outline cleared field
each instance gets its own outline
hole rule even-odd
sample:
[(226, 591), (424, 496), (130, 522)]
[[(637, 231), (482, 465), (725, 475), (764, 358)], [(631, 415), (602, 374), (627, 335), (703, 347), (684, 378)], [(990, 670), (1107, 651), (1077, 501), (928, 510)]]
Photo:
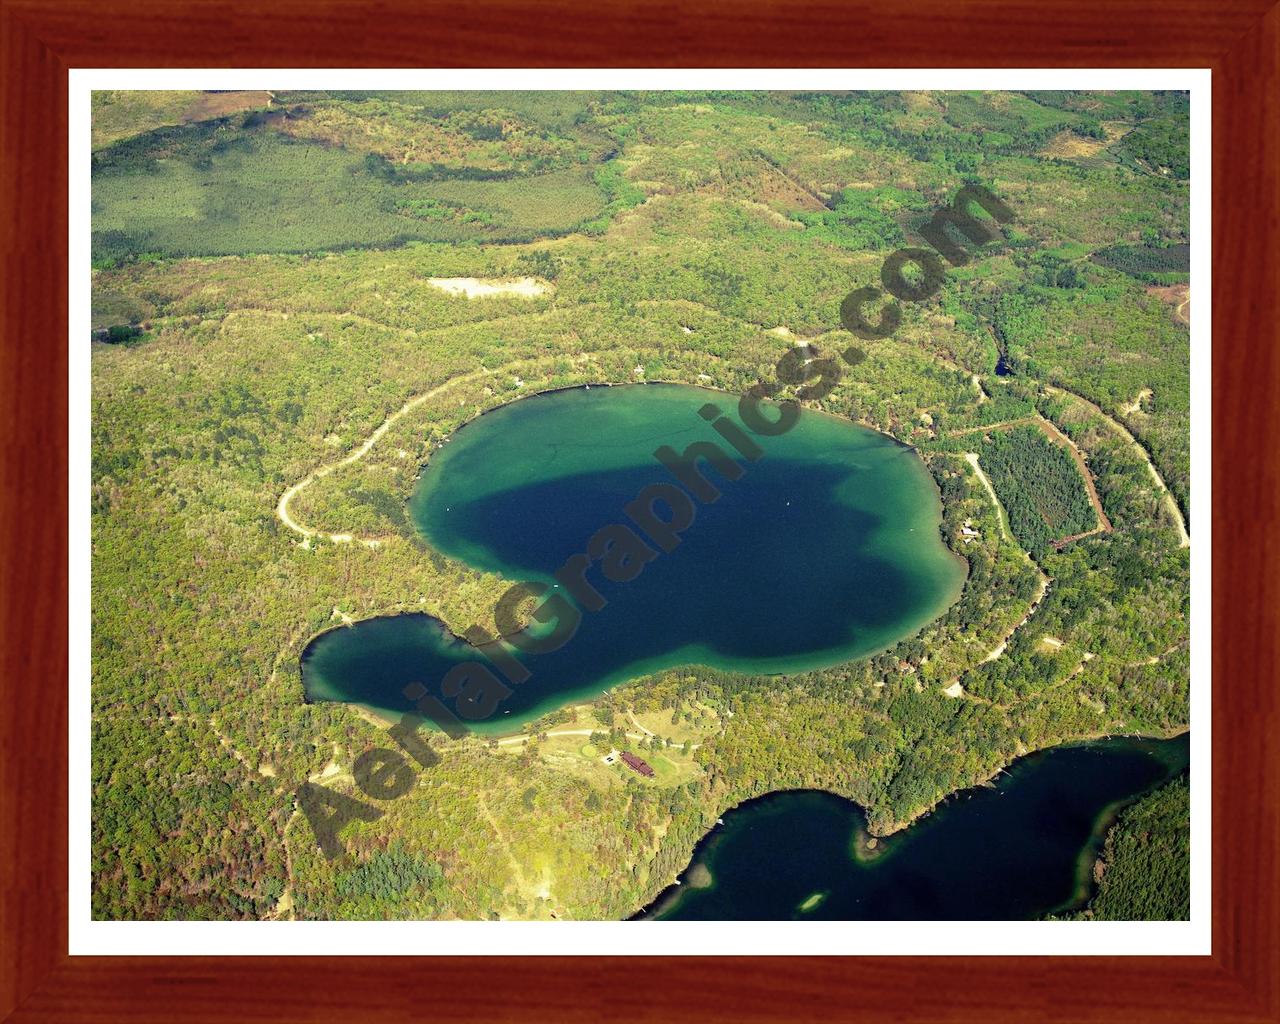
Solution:
[(265, 108), (271, 104), (271, 93), (264, 91), (203, 92), (194, 90), (105, 90), (93, 93), (92, 108), (92, 147), (96, 150), (158, 128), (222, 117), (242, 111)]
[(1107, 141), (1083, 137), (1069, 130), (1064, 130), (1052, 138), (1048, 144), (1041, 150), (1039, 155), (1059, 159), (1087, 158), (1096, 156), (1108, 146)]
[(306, 252), (348, 247), (385, 246), (411, 241), (514, 241), (565, 233), (605, 212), (605, 197), (586, 166), (513, 180), (390, 182), (371, 172), (363, 161), (343, 150), (290, 142), (267, 132), (223, 140), (218, 133), (192, 129), (141, 154), (106, 154), (94, 187), (93, 256), (99, 264), (147, 252), (170, 256), (200, 256), (274, 252)]

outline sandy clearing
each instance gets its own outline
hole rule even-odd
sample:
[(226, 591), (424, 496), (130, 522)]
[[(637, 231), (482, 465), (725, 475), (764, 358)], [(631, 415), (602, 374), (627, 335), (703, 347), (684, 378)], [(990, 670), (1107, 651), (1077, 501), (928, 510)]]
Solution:
[(1101, 125), (1107, 138), (1108, 143), (1114, 142), (1122, 138), (1132, 130), (1134, 125), (1126, 122), (1118, 121), (1103, 121)]
[(1098, 140), (1078, 135), (1068, 129), (1058, 133), (1040, 152), (1039, 156), (1062, 159), (1096, 156), (1098, 152), (1110, 144), (1110, 140)]
[(959, 698), (964, 696), (965, 692), (961, 683), (957, 680), (949, 686), (942, 689), (943, 694), (951, 698)]
[(1189, 316), (1190, 290), (1189, 284), (1179, 284), (1163, 286), (1148, 286), (1145, 290), (1147, 294), (1158, 297), (1161, 301), (1173, 305), (1175, 318), (1184, 324), (1189, 326), (1190, 322)]
[(282, 894), (277, 903), (274, 913), (275, 919), (282, 919), (293, 911), (294, 903), (291, 887), (286, 886)]
[(524, 277), (512, 279), (484, 279), (465, 277), (457, 278), (428, 278), (427, 283), (438, 289), (454, 295), (464, 295), (468, 298), (482, 298), (503, 295), (514, 295), (527, 298), (536, 298), (550, 291), (550, 286), (531, 277)]
[[(210, 715), (209, 722), (209, 727), (217, 738), (221, 746), (226, 750), (247, 769), (266, 779), (273, 779), (276, 774), (274, 767), (271, 763), (265, 760), (258, 764), (251, 763), (249, 759), (235, 746), (230, 737), (221, 730), (214, 718)], [(176, 715), (170, 715), (170, 721), (182, 721), (184, 716)]]
[[(548, 732), (544, 735), (550, 738), (568, 736), (589, 736), (595, 733), (607, 733), (608, 731), (603, 725), (592, 729), (557, 730)], [(499, 746), (521, 744), (537, 737), (533, 734), (521, 734), (502, 738), (497, 741)], [(638, 733), (628, 732), (624, 734), (631, 740), (644, 741), (652, 737), (653, 733)], [(690, 750), (698, 749), (702, 744), (690, 744)], [(637, 722), (637, 727), (643, 729)]]
[(805, 227), (804, 223), (790, 219), (764, 204), (754, 200), (744, 199), (738, 201), (740, 205), (758, 214), (776, 226), (788, 230), (798, 230), (803, 231)]
[[(605, 727), (601, 726), (594, 729), (560, 730), (547, 732), (546, 737), (579, 736), (589, 736), (597, 732), (603, 733), (608, 731)], [(535, 738), (537, 734), (522, 734), (508, 737), (497, 740), (499, 746), (523, 743)], [(643, 740), (649, 737), (636, 733), (627, 733), (627, 737), (638, 740)]]
[(1151, 388), (1143, 388), (1137, 394), (1133, 402), (1120, 407), (1119, 411), (1121, 415), (1130, 415), (1143, 412), (1142, 407), (1143, 403), (1154, 395)]
[(237, 112), (270, 106), (274, 98), (271, 92), (263, 90), (249, 91), (202, 92), (183, 113), (181, 119), (183, 123), (196, 122), (224, 117)]
[(313, 782), (320, 782), (332, 778), (337, 775), (341, 774), (342, 769), (337, 762), (331, 760), (320, 773), (312, 775), (308, 778)]

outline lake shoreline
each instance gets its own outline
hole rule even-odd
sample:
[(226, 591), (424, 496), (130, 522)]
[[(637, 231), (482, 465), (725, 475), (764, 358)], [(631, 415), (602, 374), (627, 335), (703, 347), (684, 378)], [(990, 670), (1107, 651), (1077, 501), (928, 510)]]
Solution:
[[(870, 458), (856, 470), (833, 461), (829, 472), (875, 474), (889, 474), (883, 479), (893, 481), (890, 501), (911, 500), (911, 519), (918, 526), (926, 520), (937, 523), (933, 541), (920, 538), (904, 561), (902, 544), (906, 536), (905, 525), (895, 525), (902, 537), (885, 532), (888, 541), (880, 539), (881, 533), (889, 530), (886, 520), (867, 520), (875, 525), (876, 533), (866, 535), (859, 543), (867, 546), (868, 557), (895, 560), (892, 564), (895, 569), (900, 565), (902, 574), (921, 573), (919, 577), (904, 575), (903, 579), (920, 590), (909, 599), (915, 604), (903, 605), (903, 612), (918, 621), (908, 633), (893, 633), (892, 619), (864, 627), (856, 617), (848, 619), (858, 627), (841, 638), (825, 638), (810, 648), (791, 651), (783, 649), (777, 654), (756, 653), (747, 648), (738, 650), (706, 644), (675, 634), (678, 642), (667, 650), (632, 658), (613, 670), (599, 673), (591, 684), (564, 692), (566, 700), (591, 703), (613, 688), (662, 672), (694, 669), (700, 667), (740, 674), (779, 676), (795, 675), (865, 660), (888, 651), (937, 620), (961, 598), (970, 577), (969, 560), (945, 542), (942, 532), (945, 511), (938, 482), (916, 449), (883, 432), (856, 423), (847, 417), (816, 410), (805, 411), (820, 414), (818, 421), (822, 426), (810, 427), (817, 433), (793, 435), (792, 446), (778, 456), (782, 461), (778, 472), (794, 472), (790, 467), (805, 467), (806, 476), (812, 474), (807, 462), (795, 462), (797, 449), (804, 455), (819, 437), (825, 443), (851, 444), (858, 453), (865, 452)], [(311, 636), (302, 649), (299, 657), (304, 683), (305, 698), (310, 703), (333, 701), (357, 704), (381, 721), (388, 716), (390, 710), (377, 703), (352, 696), (348, 699), (332, 696), (322, 688), (317, 696), (308, 671), (313, 655), (328, 644), (338, 641), (339, 629), (364, 627), (406, 617), (418, 616), (454, 655), (465, 649), (479, 658), (484, 657), (480, 650), (472, 647), (438, 615), (406, 607), (396, 609), (388, 614), (372, 615), (350, 624), (333, 625)], [(440, 546), (430, 530), (424, 528), (421, 509), (414, 509), (414, 501), (424, 493), (421, 471), (414, 497), (409, 500), (410, 513), (427, 543), (439, 555), (505, 578), (535, 579), (546, 574), (537, 569), (522, 568), (529, 562), (517, 564), (494, 558), (491, 563), (466, 559), (460, 551)], [(607, 385), (612, 391), (646, 392), (657, 389), (670, 390), (655, 408), (660, 411), (684, 408), (684, 393), (697, 392), (733, 399), (734, 394), (705, 386), (670, 382), (647, 381)], [(449, 441), (472, 436), (466, 428), (481, 422), (491, 413), (523, 407), (528, 416), (527, 399), (590, 392), (590, 384), (581, 384), (539, 391), (481, 413), (457, 428), (449, 437)], [(511, 735), (520, 733), (527, 723), (564, 705), (564, 701), (535, 700), (517, 721), (493, 725), (491, 717), (483, 720), (489, 727), (475, 730), (486, 735)], [(911, 467), (897, 468), (890, 451), (915, 455)], [(430, 498), (423, 498), (437, 514), (442, 503), (433, 489)], [(927, 587), (938, 587), (943, 577), (948, 581), (936, 597), (927, 596)], [(801, 501), (801, 523), (817, 514), (806, 509), (807, 502)], [(848, 436), (849, 440), (836, 439), (831, 431), (862, 431)], [(649, 461), (637, 455), (638, 461), (625, 463), (639, 469)], [(668, 660), (670, 655), (678, 654), (694, 655), (684, 660)], [(660, 463), (654, 462), (655, 474), (668, 472)], [(647, 447), (648, 443), (641, 434), (637, 447)], [(697, 408), (698, 402), (694, 399), (688, 403), (689, 410)], [(438, 464), (435, 455), (422, 466)], [(632, 411), (645, 406), (636, 406), (634, 395), (630, 407)], [(850, 557), (865, 558), (851, 553), (862, 548), (850, 548)], [(825, 534), (829, 528), (824, 522), (819, 532)], [(868, 513), (858, 511), (856, 515), (867, 519)], [(670, 424), (669, 418), (654, 422)], [(631, 421), (625, 418), (621, 421), (632, 427)], [(875, 442), (858, 439), (875, 437)], [(872, 598), (858, 597), (864, 603)], [(863, 593), (869, 595), (874, 591), (864, 589)]]
[[(1110, 741), (1145, 740), (1167, 743), (1189, 733), (1190, 726), (1179, 726), (1161, 733), (1141, 734), (1126, 733), (1077, 738), (1030, 751), (1013, 759), (981, 781), (952, 791), (906, 823), (899, 823), (889, 832), (873, 833), (869, 826), (868, 808), (847, 796), (825, 787), (803, 787), (774, 790), (747, 798), (721, 810), (715, 823), (696, 841), (686, 863), (671, 883), (665, 886), (648, 903), (624, 920), (633, 921), (660, 920), (663, 912), (678, 904), (683, 893), (692, 889), (715, 888), (715, 873), (706, 867), (705, 857), (714, 849), (731, 818), (754, 809), (770, 808), (799, 796), (813, 795), (830, 798), (850, 810), (860, 824), (853, 836), (858, 845), (850, 851), (849, 865), (867, 867), (897, 851), (885, 847), (883, 840), (901, 835), (936, 811), (949, 810), (946, 805), (988, 789), (992, 779), (1022, 767), (1033, 771), (1037, 765), (1024, 765), (1030, 759), (1083, 748), (1095, 748)], [(1049, 914), (1067, 912), (1085, 905), (1093, 893), (1092, 870), (1108, 830), (1123, 811), (1162, 786), (1190, 772), (1189, 764), (1118, 800), (1109, 801), (1096, 811), (1088, 837), (1080, 848), (1075, 865), (1075, 893), (1067, 903), (1045, 910)], [(864, 837), (876, 843), (875, 852), (868, 854), (860, 847)], [(691, 886), (689, 875), (697, 869), (702, 884)]]

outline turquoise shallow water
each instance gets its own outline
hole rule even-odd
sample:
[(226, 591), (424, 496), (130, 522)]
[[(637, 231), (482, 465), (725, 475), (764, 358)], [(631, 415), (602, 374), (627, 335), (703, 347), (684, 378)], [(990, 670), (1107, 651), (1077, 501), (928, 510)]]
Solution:
[[(605, 607), (591, 611), (578, 599), (582, 619), (571, 639), (552, 653), (519, 654), (530, 678), (511, 684), (487, 659), (426, 615), (387, 616), (323, 634), (303, 654), (303, 675), (309, 699), (349, 701), (397, 714), (410, 708), (403, 687), (415, 681), (446, 702), (444, 676), (461, 663), (480, 660), (507, 692), (483, 718), (466, 723), (483, 731), (505, 731), (570, 700), (587, 698), (628, 679), (671, 666), (696, 663), (755, 674), (801, 671), (865, 656), (891, 646), (942, 613), (958, 596), (966, 575), (963, 561), (947, 550), (938, 533), (942, 507), (934, 483), (916, 453), (887, 437), (840, 419), (808, 411), (781, 437), (751, 436), (763, 454), (754, 462), (737, 454), (699, 412), (711, 401), (736, 423), (736, 396), (676, 385), (638, 385), (560, 391), (519, 401), (470, 422), (431, 458), (410, 501), (411, 517), (433, 547), (472, 566), (553, 587), (552, 596), (567, 595), (554, 573), (608, 523), (628, 526), (641, 544), (634, 579), (606, 579), (597, 560), (586, 576)], [(745, 471), (733, 481), (698, 463), (720, 499), (688, 502), (695, 515), (668, 553), (623, 511), (649, 485), (677, 482), (653, 452), (664, 444), (678, 453), (696, 441), (716, 441)], [(670, 516), (666, 504), (653, 506), (661, 518)]]

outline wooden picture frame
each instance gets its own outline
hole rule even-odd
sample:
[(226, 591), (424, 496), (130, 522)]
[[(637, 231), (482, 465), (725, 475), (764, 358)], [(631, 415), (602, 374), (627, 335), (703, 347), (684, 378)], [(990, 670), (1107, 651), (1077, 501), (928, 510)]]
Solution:
[[(7, 698), (0, 714), (0, 1021), (130, 1021), (467, 1020), (809, 1020), (865, 1017), (883, 1020), (1280, 1021), (1280, 930), (1277, 676), (1280, 456), (1270, 428), (1280, 425), (1276, 228), (1280, 221), (1280, 8), (1270, 0), (1107, 3), (1102, 0), (847, 5), (817, 2), (682, 6), (505, 2), (471, 6), (318, 2), (262, 6), (242, 1), (174, 5), (151, 0), (0, 0), (0, 45), (5, 71), (0, 202), (4, 244), (4, 333), (0, 341), (3, 432), (0, 686)], [(1213, 510), (1213, 953), (1208, 957), (984, 958), (806, 958), (520, 957), (433, 960), (407, 957), (71, 957), (67, 951), (67, 671), (68, 69), (79, 67), (433, 67), (461, 66), (968, 67), (1209, 67), (1213, 74), (1214, 437)]]

